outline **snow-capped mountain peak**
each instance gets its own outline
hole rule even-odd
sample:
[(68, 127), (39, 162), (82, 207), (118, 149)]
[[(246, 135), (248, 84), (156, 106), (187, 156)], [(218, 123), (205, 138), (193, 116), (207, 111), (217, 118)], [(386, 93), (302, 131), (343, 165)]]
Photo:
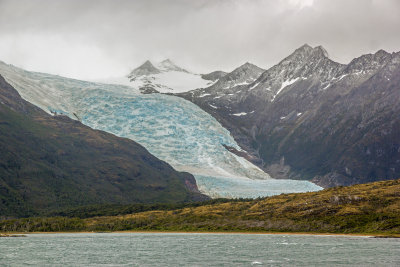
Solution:
[(177, 93), (189, 91), (194, 89), (207, 87), (213, 84), (213, 81), (203, 79), (201, 75), (192, 73), (177, 65), (171, 59), (166, 59), (157, 63), (153, 63), (148, 60), (138, 67), (131, 71), (127, 77), (122, 78), (110, 79), (102, 82), (127, 85), (136, 89), (138, 89), (143, 93)]
[(341, 71), (345, 66), (329, 59), (327, 51), (321, 46), (312, 47), (306, 44), (292, 52), (293, 53), (271, 68), (263, 73), (254, 83), (259, 85), (255, 87), (263, 91), (267, 88), (271, 88), (272, 95), (271, 99), (274, 99), (274, 95), (281, 91), (282, 85), (287, 81), (291, 81), (296, 79), (297, 82), (312, 76), (318, 76), (318, 78), (321, 82), (325, 82), (338, 76)]

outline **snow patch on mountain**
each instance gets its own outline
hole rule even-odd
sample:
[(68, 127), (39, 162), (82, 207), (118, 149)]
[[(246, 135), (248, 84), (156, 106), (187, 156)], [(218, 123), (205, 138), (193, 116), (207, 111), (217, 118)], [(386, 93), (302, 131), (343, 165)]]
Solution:
[(212, 94), (206, 93), (204, 94), (199, 96), (200, 98), (203, 97), (211, 95)]
[(148, 76), (138, 76), (135, 80), (131, 80), (129, 85), (135, 88), (139, 89), (146, 86), (152, 86), (156, 90), (161, 93), (180, 93), (185, 92), (199, 88), (203, 88), (209, 86), (212, 82), (202, 79), (200, 75), (179, 71), (167, 71), (159, 74), (155, 74)]
[(274, 100), (279, 93), (286, 87), (296, 82), (299, 78), (297, 76), (297, 78), (284, 81), (281, 86), (280, 88), (273, 97), (271, 101), (275, 101)]
[(243, 116), (248, 114), (245, 112), (239, 112), (241, 113), (236, 113), (231, 115), (238, 116)]
[(261, 83), (258, 82), (254, 84), (254, 85), (249, 88), (249, 91), (253, 89), (259, 85)]

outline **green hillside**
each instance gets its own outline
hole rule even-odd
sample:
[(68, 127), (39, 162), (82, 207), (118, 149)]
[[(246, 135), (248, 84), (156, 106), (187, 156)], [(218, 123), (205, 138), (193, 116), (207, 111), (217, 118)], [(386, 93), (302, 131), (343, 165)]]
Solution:
[(207, 198), (198, 192), (194, 177), (190, 174), (177, 172), (168, 164), (151, 155), (144, 147), (128, 139), (122, 138), (100, 131), (94, 130), (64, 116), (51, 116), (22, 99), (17, 92), (0, 75), (0, 217), (36, 215), (48, 210), (96, 204), (113, 203), (121, 204), (136, 203), (153, 203), (160, 202), (171, 203), (184, 202)]
[(227, 231), (250, 232), (308, 232), (331, 233), (350, 233), (400, 235), (400, 180), (392, 180), (351, 186), (326, 189), (322, 191), (309, 193), (284, 194), (267, 198), (248, 201), (234, 201), (168, 210), (164, 210), (140, 212), (128, 215), (95, 217), (86, 219), (62, 217), (40, 218), (32, 218), (4, 221), (0, 222), (0, 231), (121, 231), (126, 230), (155, 231)]

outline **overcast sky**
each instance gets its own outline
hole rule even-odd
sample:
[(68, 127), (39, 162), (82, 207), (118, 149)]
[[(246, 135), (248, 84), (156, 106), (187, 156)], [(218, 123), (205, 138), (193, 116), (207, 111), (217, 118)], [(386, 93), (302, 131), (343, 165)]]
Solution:
[(108, 77), (125, 75), (132, 69), (148, 59), (156, 61), (168, 58), (194, 72), (204, 73), (216, 70), (229, 71), (246, 62), (251, 62), (264, 68), (274, 65), (304, 43), (314, 46), (323, 45), (332, 59), (342, 63), (347, 63), (353, 58), (362, 54), (375, 52), (382, 48), (389, 52), (400, 51), (400, 0), (244, 0), (112, 0), (107, 1), (93, 0), (0, 0), (0, 60), (31, 70), (46, 72), (81, 79), (102, 79)]

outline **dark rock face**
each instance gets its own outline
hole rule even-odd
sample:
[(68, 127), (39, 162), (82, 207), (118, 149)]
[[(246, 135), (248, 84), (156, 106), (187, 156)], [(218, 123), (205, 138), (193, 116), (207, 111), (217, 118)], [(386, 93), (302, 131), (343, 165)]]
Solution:
[(147, 61), (140, 66), (133, 70), (128, 76), (128, 77), (131, 81), (135, 79), (138, 76), (156, 74), (161, 73), (161, 71), (154, 66), (148, 59)]
[(215, 81), (216, 81), (226, 75), (227, 73), (223, 71), (216, 71), (206, 74), (202, 74), (201, 77), (206, 80)]
[(250, 84), (252, 82), (260, 76), (260, 74), (264, 72), (264, 69), (260, 68), (252, 63), (246, 63), (241, 66), (237, 68), (230, 73), (226, 74), (219, 78), (217, 82), (202, 92), (211, 93), (209, 92), (215, 93), (213, 92), (221, 91), (242, 85)]
[(237, 68), (230, 73), (221, 75), (217, 72), (213, 72), (205, 76), (210, 79), (219, 77), (216, 83), (207, 88), (203, 88), (187, 92), (188, 93), (176, 94), (178, 95), (187, 98), (195, 99), (204, 97), (204, 101), (211, 103), (209, 100), (216, 98), (228, 98), (225, 100), (230, 101), (230, 97), (235, 97), (234, 95), (236, 93), (247, 85), (250, 84), (260, 76), (264, 71), (264, 70), (250, 63), (245, 63), (245, 64)]
[(321, 47), (313, 48), (305, 44), (279, 63), (261, 74), (252, 83), (222, 90), (213, 86), (205, 89), (200, 89), (180, 95), (198, 105), (218, 119), (233, 135), (239, 144), (253, 156), (257, 157), (258, 161), (253, 161), (276, 178), (308, 179), (324, 187), (355, 184), (400, 177), (400, 53), (391, 54), (381, 50), (374, 54), (364, 55), (351, 61), (348, 65), (339, 64), (329, 59), (326, 51)]
[(100, 131), (94, 130), (65, 116), (51, 116), (40, 109), (22, 99), (16, 90), (12, 87), (0, 75), (0, 216), (23, 216), (34, 215), (44, 210), (73, 207), (93, 204), (112, 203), (126, 204), (130, 203), (179, 202), (207, 199), (207, 197), (199, 193), (194, 177), (190, 174), (177, 172), (168, 164), (151, 155), (144, 147), (128, 139), (122, 138)]

